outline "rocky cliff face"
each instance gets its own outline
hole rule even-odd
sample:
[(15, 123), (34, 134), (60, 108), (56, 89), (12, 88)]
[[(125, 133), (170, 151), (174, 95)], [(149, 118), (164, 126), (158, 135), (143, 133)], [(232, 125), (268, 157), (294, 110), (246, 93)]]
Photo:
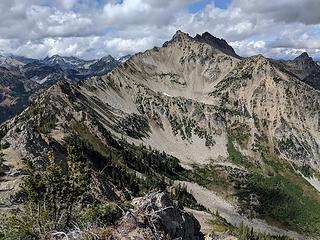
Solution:
[[(310, 60), (304, 55), (292, 62), (284, 63), (275, 62), (259, 55), (243, 59), (237, 56), (233, 50), (225, 41), (214, 37), (207, 33), (193, 37), (179, 31), (160, 48), (155, 48), (133, 56), (108, 74), (75, 84), (67, 82), (60, 82), (41, 95), (30, 107), (3, 126), (7, 130), (0, 143), (11, 143), (4, 151), (5, 164), (12, 170), (18, 168), (22, 158), (43, 159), (48, 149), (54, 148), (58, 155), (68, 138), (84, 139), (90, 142), (98, 142), (97, 149), (109, 146), (118, 146), (125, 142), (136, 145), (147, 146), (175, 157), (185, 169), (206, 168), (211, 164), (227, 169), (225, 175), (236, 180), (231, 187), (237, 185), (240, 178), (257, 169), (270, 177), (282, 173), (292, 181), (298, 181), (307, 193), (318, 199), (318, 193), (300, 177), (299, 169), (306, 167), (313, 172), (319, 171), (319, 146), (320, 142), (319, 125), (319, 109), (320, 100), (319, 91), (304, 82), (302, 78), (308, 75)], [(257, 203), (251, 199), (259, 198), (254, 194), (248, 193), (252, 204)], [(177, 236), (178, 229), (168, 229), (172, 236)], [(277, 156), (273, 163), (266, 156)], [(133, 226), (132, 231), (136, 231), (140, 227)], [(13, 176), (7, 181), (15, 181)], [(206, 177), (199, 175), (198, 180)], [(293, 167), (288, 170), (287, 165)]]

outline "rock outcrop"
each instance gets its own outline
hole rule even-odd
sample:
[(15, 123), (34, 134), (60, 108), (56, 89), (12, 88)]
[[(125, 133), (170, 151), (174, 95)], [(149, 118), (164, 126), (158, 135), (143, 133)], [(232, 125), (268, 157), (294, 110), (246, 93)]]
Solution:
[(200, 240), (204, 239), (203, 235), (200, 231), (200, 224), (192, 215), (183, 210), (183, 207), (176, 202), (172, 201), (166, 193), (149, 193), (145, 197), (135, 200), (134, 203), (135, 209), (131, 211), (126, 212), (120, 221), (120, 223), (108, 234), (110, 234), (109, 238), (117, 240), (123, 239), (142, 240), (171, 240), (175, 239), (192, 240)]

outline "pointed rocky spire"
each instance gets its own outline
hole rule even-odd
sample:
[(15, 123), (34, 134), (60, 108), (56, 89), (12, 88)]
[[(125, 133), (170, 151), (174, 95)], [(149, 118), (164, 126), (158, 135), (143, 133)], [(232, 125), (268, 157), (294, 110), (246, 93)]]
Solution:
[(190, 35), (186, 33), (181, 31), (182, 30), (177, 30), (175, 34), (173, 36), (171, 40), (171, 41), (174, 40), (190, 39), (192, 37), (188, 36)]
[(303, 52), (303, 53), (299, 55), (299, 56), (294, 59), (295, 61), (300, 60), (312, 60), (313, 62), (313, 59), (309, 56), (307, 52)]
[(302, 54), (297, 57), (293, 60), (296, 64), (301, 65), (303, 65), (308, 68), (319, 68), (318, 64), (314, 61), (312, 57), (309, 56), (307, 52), (303, 52)]
[(207, 32), (206, 32), (201, 35), (198, 34), (193, 38), (197, 41), (204, 42), (221, 51), (231, 56), (239, 58), (239, 57), (235, 52), (233, 48), (223, 39), (220, 39), (214, 36)]
[(192, 40), (193, 38), (189, 36), (190, 35), (186, 33), (181, 31), (182, 30), (177, 30), (175, 34), (173, 36), (171, 40), (164, 43), (163, 47), (167, 46), (168, 43), (177, 42), (183, 42), (185, 40)]

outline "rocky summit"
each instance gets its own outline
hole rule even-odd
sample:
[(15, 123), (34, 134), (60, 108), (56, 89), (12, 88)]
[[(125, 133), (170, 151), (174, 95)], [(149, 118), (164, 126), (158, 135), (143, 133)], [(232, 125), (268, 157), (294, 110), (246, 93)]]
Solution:
[[(234, 50), (225, 40), (217, 38), (207, 32), (193, 37), (178, 30), (173, 37), (163, 45), (132, 56), (113, 67), (111, 71), (101, 70), (99, 61), (89, 65), (101, 74), (79, 82), (61, 80), (39, 94), (26, 109), (1, 125), (0, 139), (2, 148), (3, 168), (0, 186), (0, 208), (7, 212), (11, 209), (19, 209), (26, 198), (25, 188), (21, 188), (25, 178), (30, 179), (26, 167), (33, 163), (34, 175), (44, 172), (49, 176), (56, 167), (52, 160), (52, 154), (67, 175), (72, 173), (74, 157), (91, 167), (91, 177), (84, 195), (76, 199), (81, 209), (88, 209), (91, 218), (99, 211), (99, 220), (90, 225), (99, 239), (203, 239), (203, 233), (212, 239), (317, 239), (320, 235), (320, 160), (320, 137), (319, 126), (320, 93), (318, 89), (320, 67), (305, 53), (291, 61), (272, 60), (260, 55), (245, 58), (237, 55)], [(77, 234), (84, 238), (85, 232), (79, 224), (63, 228), (67, 235), (78, 229)], [(109, 208), (92, 209), (87, 206), (105, 203)], [(108, 205), (119, 201), (124, 205), (113, 208)], [(100, 60), (103, 66), (112, 59), (108, 57)], [(71, 154), (70, 146), (74, 146), (76, 154)], [(50, 232), (51, 236), (58, 236), (58, 231)], [(70, 65), (74, 59), (67, 59)], [(135, 197), (143, 197), (135, 202)], [(105, 216), (115, 216), (111, 220)], [(3, 92), (12, 90), (4, 88)]]

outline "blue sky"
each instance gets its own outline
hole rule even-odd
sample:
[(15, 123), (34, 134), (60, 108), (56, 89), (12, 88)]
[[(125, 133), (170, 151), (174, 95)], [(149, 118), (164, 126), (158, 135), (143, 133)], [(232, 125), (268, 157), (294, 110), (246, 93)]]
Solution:
[(320, 0), (280, 0), (274, 1), (254, 0), (135, 0), (0, 0), (0, 51), (7, 54), (24, 55), (30, 57), (41, 58), (57, 54), (68, 56), (72, 55), (88, 59), (102, 57), (108, 54), (118, 57), (128, 54), (144, 51), (155, 46), (160, 46), (171, 37), (179, 29), (193, 36), (198, 33), (209, 32), (216, 37), (223, 38), (233, 47), (239, 55), (246, 56), (257, 54), (262, 54), (268, 57), (292, 59), (306, 50), (315, 59), (320, 59)]
[(196, 12), (200, 11), (209, 4), (213, 4), (217, 7), (223, 9), (227, 9), (231, 2), (231, 0), (202, 0), (195, 3), (191, 4), (187, 7), (188, 11), (192, 13), (196, 13)]

